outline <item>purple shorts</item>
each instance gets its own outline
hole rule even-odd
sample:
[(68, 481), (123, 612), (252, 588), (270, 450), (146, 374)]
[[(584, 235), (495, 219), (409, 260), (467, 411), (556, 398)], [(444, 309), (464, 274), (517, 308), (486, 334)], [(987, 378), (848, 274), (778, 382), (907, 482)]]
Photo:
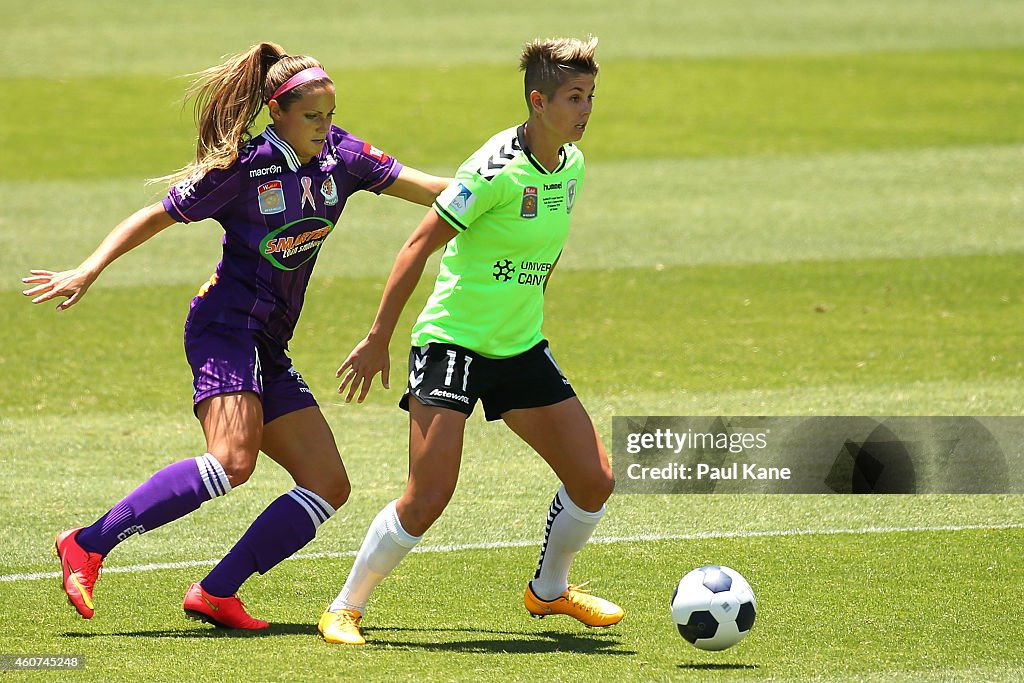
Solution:
[(185, 353), (193, 373), (194, 398), (195, 410), (201, 401), (213, 396), (250, 390), (260, 396), (263, 407), (265, 424), (283, 415), (305, 408), (318, 405), (309, 388), (286, 354), (284, 347), (260, 330), (245, 330), (210, 323), (199, 325), (186, 325), (184, 339)]

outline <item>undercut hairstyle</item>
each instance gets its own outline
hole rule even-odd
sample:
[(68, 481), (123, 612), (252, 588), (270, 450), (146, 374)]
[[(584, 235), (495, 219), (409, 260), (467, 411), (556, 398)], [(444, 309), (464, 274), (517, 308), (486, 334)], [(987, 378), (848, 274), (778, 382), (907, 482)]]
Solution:
[[(185, 101), (193, 100), (198, 137), (195, 159), (185, 167), (171, 174), (151, 181), (174, 184), (189, 178), (201, 177), (213, 169), (226, 169), (237, 161), (240, 151), (251, 138), (250, 130), (264, 105), (268, 104), (274, 92), (290, 78), (304, 69), (324, 66), (317, 60), (307, 56), (289, 56), (277, 43), (263, 42), (240, 54), (229, 57), (222, 63), (198, 73), (186, 92)], [(287, 91), (276, 99), (284, 111), (301, 97), (331, 81), (321, 78), (309, 81)]]
[(524, 72), (525, 97), (528, 108), (532, 111), (530, 93), (535, 90), (551, 98), (559, 87), (568, 79), (578, 75), (598, 75), (599, 65), (594, 58), (598, 41), (596, 37), (591, 36), (587, 41), (571, 38), (562, 38), (535, 40), (525, 45), (520, 58), (520, 71)]

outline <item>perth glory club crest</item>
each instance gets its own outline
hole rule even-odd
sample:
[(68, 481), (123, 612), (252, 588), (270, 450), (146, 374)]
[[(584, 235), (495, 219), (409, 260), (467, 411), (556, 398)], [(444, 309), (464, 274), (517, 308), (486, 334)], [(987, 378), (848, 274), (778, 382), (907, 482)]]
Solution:
[(328, 176), (323, 183), (320, 189), (321, 194), (325, 197), (325, 206), (335, 206), (338, 202), (338, 197), (337, 188), (332, 176)]

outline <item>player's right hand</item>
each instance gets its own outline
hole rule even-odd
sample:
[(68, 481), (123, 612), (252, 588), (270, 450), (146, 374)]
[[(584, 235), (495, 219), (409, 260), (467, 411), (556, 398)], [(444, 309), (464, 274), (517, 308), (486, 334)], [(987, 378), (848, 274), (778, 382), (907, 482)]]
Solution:
[(58, 311), (64, 310), (75, 304), (83, 297), (96, 276), (80, 267), (71, 270), (56, 272), (45, 270), (30, 270), (31, 276), (22, 279), (22, 283), (37, 285), (23, 292), (23, 296), (34, 297), (31, 302), (35, 304), (44, 302), (60, 296), (67, 298), (56, 307)]
[(377, 373), (381, 373), (381, 382), (384, 389), (389, 389), (390, 355), (387, 342), (376, 340), (367, 335), (351, 352), (336, 373), (336, 377), (343, 378), (338, 393), (343, 395), (348, 387), (348, 392), (345, 398), (345, 403), (351, 403), (358, 390), (357, 402), (362, 404), (371, 387), (373, 378)]

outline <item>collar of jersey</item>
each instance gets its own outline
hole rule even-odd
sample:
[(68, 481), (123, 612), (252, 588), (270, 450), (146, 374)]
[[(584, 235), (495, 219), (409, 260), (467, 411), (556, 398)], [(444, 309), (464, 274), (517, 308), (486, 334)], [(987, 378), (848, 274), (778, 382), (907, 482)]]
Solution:
[[(284, 157), (289, 168), (293, 172), (297, 172), (301, 168), (302, 164), (295, 150), (277, 134), (272, 124), (269, 124), (266, 128), (263, 135), (268, 142), (279, 150)], [(313, 160), (321, 164), (325, 159), (330, 158), (333, 162), (334, 156), (328, 148), (330, 145), (329, 136), (324, 148)]]
[(525, 138), (525, 124), (521, 124), (517, 129), (516, 134), (521, 148), (527, 158), (536, 169), (544, 174), (552, 175), (562, 171), (567, 162), (568, 156), (566, 153), (564, 144), (559, 150), (559, 155), (560, 161), (557, 167), (553, 171), (549, 171), (535, 158), (527, 144)]

